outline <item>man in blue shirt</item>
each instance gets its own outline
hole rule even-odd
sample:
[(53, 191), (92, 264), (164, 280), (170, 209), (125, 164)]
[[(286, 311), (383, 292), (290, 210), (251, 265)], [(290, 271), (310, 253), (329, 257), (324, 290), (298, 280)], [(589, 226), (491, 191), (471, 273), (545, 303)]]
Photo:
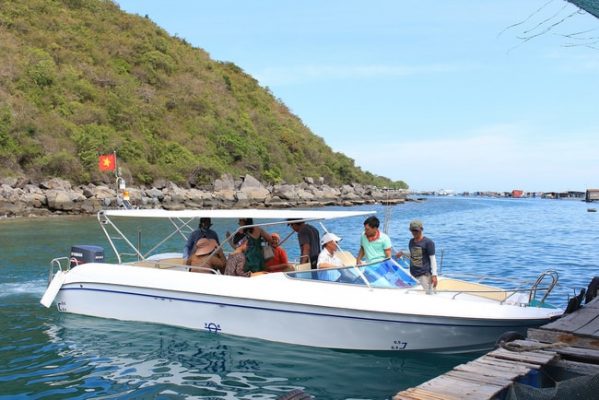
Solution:
[[(435, 254), (435, 245), (433, 241), (423, 235), (423, 223), (417, 219), (410, 222), (409, 228), (413, 236), (409, 243), (410, 271), (411, 275), (419, 281), (425, 291), (430, 294), (437, 285), (437, 266)], [(405, 254), (401, 251), (396, 254), (398, 258)]]
[(214, 239), (219, 245), (220, 243), (218, 235), (215, 231), (210, 229), (212, 225), (211, 218), (204, 217), (200, 219), (198, 229), (194, 230), (189, 237), (183, 251), (183, 259), (188, 259), (192, 252), (193, 248), (199, 239), (203, 238)]

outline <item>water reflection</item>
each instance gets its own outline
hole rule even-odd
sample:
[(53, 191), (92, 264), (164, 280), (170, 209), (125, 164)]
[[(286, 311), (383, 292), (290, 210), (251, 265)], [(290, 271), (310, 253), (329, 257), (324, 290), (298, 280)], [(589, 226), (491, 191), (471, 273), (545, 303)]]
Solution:
[(41, 380), (52, 386), (64, 387), (70, 381), (88, 390), (78, 396), (134, 393), (138, 396), (166, 395), (170, 398), (255, 399), (275, 399), (282, 394), (295, 389), (301, 389), (319, 398), (388, 398), (399, 390), (419, 383), (471, 358), (462, 356), (435, 356), (420, 354), (405, 355), (346, 352), (286, 345), (156, 325), (108, 320), (65, 314), (61, 314), (55, 324), (47, 324), (44, 331), (60, 359), (70, 367), (68, 373), (51, 371), (61, 369), (60, 365), (49, 366)]

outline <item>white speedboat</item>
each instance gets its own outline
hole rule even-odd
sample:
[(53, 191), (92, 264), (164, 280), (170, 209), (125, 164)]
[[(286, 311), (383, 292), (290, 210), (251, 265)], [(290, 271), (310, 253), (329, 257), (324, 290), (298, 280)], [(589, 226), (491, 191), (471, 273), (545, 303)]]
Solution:
[[(391, 259), (369, 265), (355, 266), (350, 260), (346, 268), (328, 269), (326, 275), (317, 270), (301, 270), (266, 274), (249, 278), (207, 273), (190, 273), (179, 253), (151, 254), (163, 243), (177, 234), (185, 239), (192, 222), (201, 217), (234, 219), (250, 217), (264, 222), (262, 226), (286, 224), (288, 219), (300, 221), (324, 221), (335, 218), (362, 217), (373, 212), (280, 210), (200, 210), (178, 211), (154, 210), (109, 210), (98, 213), (98, 220), (117, 258), (117, 263), (103, 263), (101, 253), (92, 253), (90, 262), (77, 265), (71, 257), (53, 259), (50, 270), (50, 283), (41, 301), (47, 308), (54, 302), (59, 311), (122, 320), (150, 322), (200, 330), (218, 334), (227, 334), (293, 344), (338, 349), (381, 351), (425, 351), (447, 353), (477, 351), (490, 348), (503, 333), (513, 331), (525, 334), (527, 328), (541, 325), (561, 315), (562, 311), (545, 303), (545, 299), (557, 281), (555, 272), (544, 272), (536, 282), (509, 288), (488, 285), (480, 280), (471, 281), (440, 276), (436, 293), (426, 294), (403, 265)], [(169, 220), (174, 229), (146, 255), (113, 223), (117, 218), (151, 218)], [(125, 262), (125, 253), (115, 243), (113, 232), (120, 236), (136, 260)]]

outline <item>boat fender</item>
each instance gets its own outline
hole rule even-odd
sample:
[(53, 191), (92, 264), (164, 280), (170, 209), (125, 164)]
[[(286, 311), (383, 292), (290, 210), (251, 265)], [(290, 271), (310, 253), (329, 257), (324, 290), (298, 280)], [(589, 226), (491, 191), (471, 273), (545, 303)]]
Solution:
[(585, 299), (585, 304), (587, 304), (591, 301), (597, 296), (599, 287), (599, 276), (595, 276), (591, 281), (588, 286)]
[(300, 389), (295, 389), (291, 391), (276, 398), (278, 399), (275, 400), (311, 400), (312, 396), (306, 393)]
[(508, 331), (506, 332), (505, 332), (499, 337), (495, 343), (495, 348), (499, 348), (503, 346), (503, 344), (511, 342), (515, 340), (522, 340), (526, 338), (520, 333), (516, 331)]

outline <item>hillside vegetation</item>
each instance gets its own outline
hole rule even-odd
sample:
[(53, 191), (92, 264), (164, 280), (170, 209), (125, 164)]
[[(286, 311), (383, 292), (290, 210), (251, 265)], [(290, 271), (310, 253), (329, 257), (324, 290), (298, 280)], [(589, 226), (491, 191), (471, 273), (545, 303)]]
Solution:
[(99, 172), (97, 166), (98, 155), (116, 150), (124, 177), (143, 184), (162, 178), (193, 186), (205, 184), (226, 172), (236, 175), (248, 173), (263, 181), (296, 183), (306, 176), (323, 177), (331, 184), (356, 182), (395, 187), (407, 187), (403, 182), (394, 182), (361, 170), (349, 157), (334, 151), (319, 137), (315, 135), (266, 88), (260, 87), (257, 81), (231, 62), (214, 62), (204, 50), (190, 46), (185, 40), (171, 36), (149, 19), (125, 13), (114, 2), (97, 0), (0, 0), (0, 176), (25, 176), (35, 179), (52, 176), (62, 177), (77, 183), (106, 181), (109, 174)]

